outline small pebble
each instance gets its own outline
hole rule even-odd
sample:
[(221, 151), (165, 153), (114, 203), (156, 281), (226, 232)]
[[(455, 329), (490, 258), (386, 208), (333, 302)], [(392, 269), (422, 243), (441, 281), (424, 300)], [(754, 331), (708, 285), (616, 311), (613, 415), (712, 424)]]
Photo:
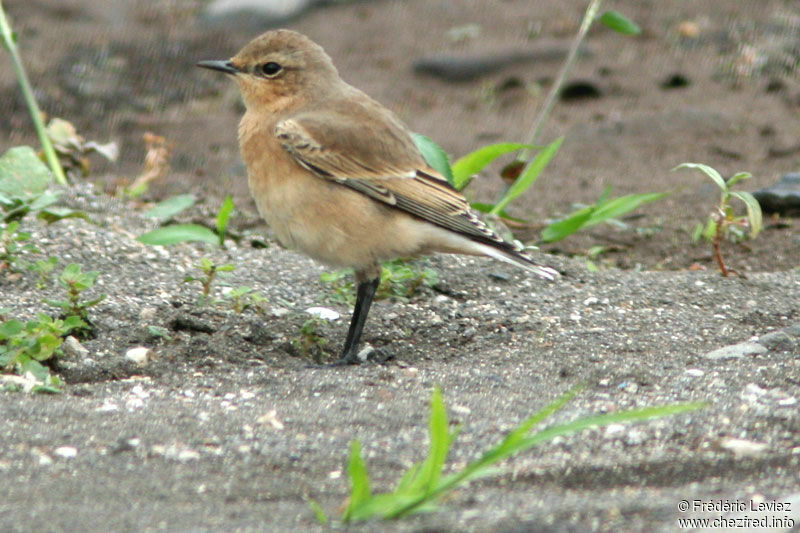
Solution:
[(63, 446), (55, 449), (53, 453), (58, 456), (64, 458), (72, 458), (76, 457), (77, 453), (77, 449), (73, 447), (67, 446)]
[(323, 307), (312, 307), (305, 310), (306, 313), (312, 316), (325, 320), (330, 321), (334, 321), (339, 319), (341, 315), (337, 312), (331, 309)]
[(723, 438), (719, 444), (722, 449), (730, 451), (738, 457), (755, 457), (763, 454), (768, 447), (767, 444), (735, 438)]
[(84, 347), (75, 337), (70, 335), (66, 337), (62, 345), (62, 348), (65, 354), (70, 358), (82, 360), (89, 356), (89, 350)]
[(133, 362), (140, 366), (144, 366), (151, 360), (155, 357), (154, 352), (149, 348), (140, 346), (128, 350), (125, 355), (125, 359)]

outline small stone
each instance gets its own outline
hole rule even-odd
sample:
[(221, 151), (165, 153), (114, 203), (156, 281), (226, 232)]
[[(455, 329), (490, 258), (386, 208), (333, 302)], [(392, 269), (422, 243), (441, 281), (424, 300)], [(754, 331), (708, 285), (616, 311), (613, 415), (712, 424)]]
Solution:
[(778, 401), (778, 405), (782, 407), (786, 407), (793, 406), (797, 404), (797, 399), (793, 397), (787, 397), (789, 398), (784, 398)]
[(180, 451), (177, 455), (177, 459), (182, 462), (186, 462), (196, 460), (200, 458), (200, 454), (196, 451), (191, 449), (185, 449)]
[(276, 430), (284, 430), (284, 425), (277, 417), (277, 411), (273, 409), (261, 416), (256, 419), (256, 422), (261, 425), (269, 427)]
[(684, 370), (686, 374), (693, 377), (701, 377), (705, 374), (703, 370), (691, 368), (691, 369)]
[(800, 215), (800, 173), (790, 173), (783, 176), (778, 182), (768, 187), (757, 190), (752, 193), (760, 205), (764, 213), (771, 213), (775, 212), (790, 216), (796, 216)]
[(465, 338), (470, 339), (475, 336), (477, 332), (476, 328), (472, 327), (469, 327), (464, 331), (463, 335)]
[(291, 312), (289, 309), (283, 308), (273, 308), (271, 311), (272, 316), (276, 318), (280, 318), (287, 315)]
[(319, 318), (323, 320), (332, 321), (338, 320), (340, 317), (339, 313), (331, 309), (323, 307), (312, 307), (305, 310), (306, 313), (312, 316)]
[(647, 437), (645, 433), (639, 429), (633, 428), (628, 433), (625, 438), (625, 444), (632, 446), (636, 446), (641, 444), (645, 441)]
[(606, 428), (604, 438), (609, 439), (614, 438), (625, 430), (626, 426), (622, 424), (609, 424)]
[(358, 352), (357, 357), (361, 362), (367, 361), (370, 356), (377, 351), (371, 346), (371, 345), (367, 344)]
[(735, 359), (750, 355), (760, 355), (768, 352), (767, 348), (755, 342), (744, 342), (737, 344), (728, 346), (717, 349), (702, 355), (704, 357), (708, 359), (717, 360)]
[(66, 337), (62, 345), (62, 349), (67, 356), (74, 359), (83, 360), (89, 356), (89, 350), (84, 347), (75, 337), (70, 335)]
[(149, 361), (155, 357), (154, 353), (150, 348), (140, 346), (128, 350), (125, 355), (125, 359), (133, 362), (140, 366), (146, 365)]
[(206, 8), (201, 15), (201, 20), (207, 24), (217, 26), (225, 25), (234, 28), (246, 27), (246, 28), (262, 28), (274, 27), (284, 24), (289, 20), (297, 16), (315, 3), (320, 3), (319, 0), (214, 0)]
[(73, 458), (77, 456), (77, 449), (73, 447), (67, 446), (63, 446), (55, 449), (53, 453), (58, 456), (64, 458)]
[(762, 443), (735, 438), (723, 438), (718, 445), (723, 449), (731, 452), (738, 457), (755, 457), (763, 454), (768, 447), (767, 443)]
[(795, 340), (785, 331), (781, 330), (760, 336), (757, 338), (757, 342), (765, 347), (769, 350), (776, 351), (792, 351), (795, 347)]
[(597, 297), (591, 296), (590, 296), (583, 301), (583, 305), (588, 307), (600, 303), (600, 301)]

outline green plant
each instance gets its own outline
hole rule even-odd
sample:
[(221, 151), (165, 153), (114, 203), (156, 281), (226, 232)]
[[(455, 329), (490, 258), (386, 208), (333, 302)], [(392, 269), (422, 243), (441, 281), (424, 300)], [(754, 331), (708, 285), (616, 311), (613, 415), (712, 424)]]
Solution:
[[(460, 485), (476, 478), (497, 474), (494, 464), (561, 435), (572, 434), (592, 426), (601, 426), (615, 423), (639, 421), (689, 412), (705, 406), (703, 402), (683, 403), (634, 409), (602, 415), (596, 415), (557, 425), (532, 433), (532, 429), (561, 409), (580, 391), (581, 387), (574, 388), (521, 423), (498, 444), (458, 472), (447, 475), (443, 474), (447, 455), (461, 428), (450, 430), (442, 394), (438, 387), (433, 392), (429, 427), (430, 439), (428, 456), (423, 462), (415, 464), (401, 477), (393, 492), (372, 494), (368, 472), (361, 453), (361, 444), (356, 440), (352, 443), (348, 471), (351, 488), (349, 503), (342, 516), (342, 522), (348, 523), (367, 520), (377, 517), (384, 519), (397, 519), (414, 513), (436, 509), (436, 501), (448, 492)], [(312, 510), (320, 521), (327, 520), (319, 505), (312, 501)]]
[(242, 286), (240, 287), (232, 289), (224, 296), (231, 301), (231, 306), (235, 312), (240, 313), (251, 307), (261, 310), (263, 305), (268, 300), (254, 291), (251, 287)]
[[(223, 247), (229, 220), (234, 210), (234, 203), (231, 196), (227, 196), (223, 202), (216, 216), (216, 232), (204, 226), (196, 224), (175, 224), (155, 229), (138, 237), (138, 241), (151, 245), (161, 245), (165, 246), (185, 242), (191, 242), (195, 241), (204, 242)], [(189, 195), (181, 195), (164, 201), (153, 208), (147, 215), (164, 220), (171, 218), (194, 204), (194, 197)]]
[(0, 326), (0, 369), (16, 371), (20, 375), (32, 374), (37, 382), (32, 390), (36, 392), (59, 392), (60, 382), (57, 377), (50, 375), (48, 368), (41, 363), (54, 357), (58, 352), (65, 336), (74, 330), (88, 327), (78, 316), (70, 316), (64, 319), (55, 319), (39, 312), (36, 318), (25, 323), (15, 319), (4, 321)]
[(549, 224), (541, 233), (541, 240), (546, 243), (559, 241), (576, 232), (603, 222), (611, 221), (632, 211), (645, 204), (659, 200), (671, 194), (670, 192), (634, 194), (608, 199), (611, 188), (606, 188), (598, 201), (590, 206), (584, 206), (563, 218)]
[(305, 321), (301, 327), (298, 335), (291, 340), (292, 347), (300, 354), (305, 357), (311, 356), (314, 361), (319, 364), (322, 360), (322, 352), (328, 341), (318, 333), (319, 327), (325, 322), (317, 317), (311, 317)]
[[(396, 259), (382, 263), (381, 279), (375, 296), (377, 300), (390, 298), (405, 301), (412, 297), (422, 285), (431, 287), (437, 284), (438, 278), (436, 271), (430, 268), (420, 266), (420, 262), (403, 259)], [(355, 291), (350, 268), (335, 271), (322, 273), (320, 277), (321, 282), (331, 284), (333, 291), (331, 298), (334, 302), (350, 305), (355, 304)]]
[(38, 260), (33, 264), (28, 267), (31, 271), (39, 273), (39, 280), (37, 283), (37, 288), (42, 290), (48, 282), (50, 275), (58, 262), (58, 257), (52, 256), (45, 260)]
[(70, 217), (89, 218), (85, 212), (73, 210), (65, 207), (57, 207), (53, 205), (58, 201), (59, 193), (47, 190), (52, 182), (52, 175), (30, 146), (20, 146), (9, 149), (0, 159), (0, 222), (9, 222), (21, 219), (31, 212), (37, 212), (39, 218), (49, 223)]
[(401, 259), (396, 259), (383, 263), (380, 282), (375, 297), (379, 299), (391, 298), (405, 301), (412, 297), (422, 285), (433, 287), (438, 281), (438, 275), (433, 269), (420, 267), (417, 262), (411, 262)]
[(47, 134), (40, 111), (25, 71), (16, 45), (17, 35), (12, 30), (4, 12), (2, 1), (0, 1), (0, 37), (12, 60), (14, 70), (29, 111), (47, 160), (58, 183), (66, 185), (67, 181), (57, 155)]
[(188, 283), (196, 281), (200, 282), (202, 289), (202, 295), (201, 297), (204, 301), (209, 298), (212, 285), (218, 274), (230, 272), (235, 270), (235, 266), (231, 264), (218, 265), (208, 258), (201, 258), (200, 263), (195, 266), (203, 273), (202, 277), (196, 277), (189, 275), (185, 277), (184, 281)]
[(31, 233), (19, 231), (19, 221), (14, 221), (4, 226), (0, 224), (0, 270), (6, 268), (13, 269), (15, 264), (22, 264), (21, 254), (28, 252), (39, 252), (36, 247), (28, 242), (31, 236)]
[[(722, 177), (718, 171), (707, 165), (696, 163), (683, 163), (672, 170), (691, 169), (700, 171), (711, 179), (720, 189), (720, 200), (716, 207), (709, 216), (704, 224), (700, 223), (695, 228), (693, 235), (693, 241), (697, 241), (702, 236), (712, 244), (714, 257), (717, 263), (722, 276), (727, 277), (729, 272), (737, 272), (726, 266), (721, 250), (721, 243), (722, 239), (737, 240), (747, 238), (754, 239), (759, 233), (763, 226), (761, 206), (751, 193), (744, 191), (733, 191), (732, 189), (739, 181), (751, 178), (751, 174), (747, 172), (738, 172), (727, 180)], [(736, 215), (731, 203), (734, 198), (739, 200), (746, 206), (746, 215)]]
[(64, 269), (58, 278), (58, 282), (67, 292), (67, 296), (66, 300), (44, 300), (48, 304), (61, 309), (64, 316), (69, 317), (74, 315), (88, 323), (88, 309), (96, 305), (106, 298), (107, 294), (102, 294), (95, 298), (81, 302), (81, 293), (95, 285), (96, 280), (99, 275), (99, 271), (94, 271), (82, 272), (81, 266), (75, 263), (70, 263)]
[[(501, 143), (482, 147), (462, 157), (451, 166), (447, 154), (430, 139), (416, 133), (414, 138), (427, 163), (445, 177), (457, 190), (462, 190), (476, 174), (497, 158), (509, 153), (518, 152), (518, 157), (503, 169), (500, 175), (512, 182), (495, 203), (475, 202), (470, 205), (476, 210), (517, 222), (526, 222), (509, 216), (504, 209), (533, 185), (549, 162), (558, 151), (563, 141), (563, 136), (545, 146), (537, 146), (535, 142), (577, 57), (577, 53), (591, 25), (597, 20), (617, 32), (627, 35), (638, 35), (641, 31), (637, 25), (616, 11), (607, 11), (598, 16), (602, 0), (591, 0), (587, 8), (580, 28), (558, 75), (531, 130), (529, 144)], [(569, 221), (558, 221), (558, 225), (546, 232), (548, 239), (558, 240), (582, 228), (602, 221), (599, 216), (613, 203), (618, 216), (656, 198), (662, 192), (648, 195), (637, 195), (609, 200), (604, 197), (588, 212), (578, 212), (568, 217)], [(532, 150), (537, 150), (536, 155), (531, 155)]]

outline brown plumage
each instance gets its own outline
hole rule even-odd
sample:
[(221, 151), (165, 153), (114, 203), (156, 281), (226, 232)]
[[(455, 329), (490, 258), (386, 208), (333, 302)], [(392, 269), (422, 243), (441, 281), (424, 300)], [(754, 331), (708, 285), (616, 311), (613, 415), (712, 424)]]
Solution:
[(281, 29), (260, 35), (228, 61), (203, 61), (197, 65), (232, 75), (238, 84), (247, 110), (239, 125), (240, 148), (247, 168), (250, 188), (260, 212), (283, 245), (294, 248), (328, 265), (354, 268), (358, 288), (357, 301), (340, 363), (356, 363), (361, 332), (379, 281), (381, 261), (436, 252), (487, 255), (527, 269), (551, 280), (558, 275), (553, 269), (536, 264), (516, 245), (504, 241), (477, 218), (462, 195), (424, 161), (407, 127), (393, 113), (357, 89), (344, 82), (325, 51), (302, 34)]

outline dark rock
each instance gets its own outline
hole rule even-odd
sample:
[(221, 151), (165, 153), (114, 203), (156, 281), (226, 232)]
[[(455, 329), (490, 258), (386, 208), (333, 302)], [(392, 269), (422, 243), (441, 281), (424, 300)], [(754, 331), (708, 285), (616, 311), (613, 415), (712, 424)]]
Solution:
[(784, 175), (777, 183), (769, 187), (763, 188), (753, 192), (753, 196), (757, 199), (762, 209), (766, 213), (778, 213), (788, 216), (800, 216), (800, 173), (790, 173)]
[(590, 81), (575, 81), (573, 82), (567, 83), (561, 91), (560, 95), (561, 101), (569, 101), (598, 98), (603, 94), (596, 84)]

